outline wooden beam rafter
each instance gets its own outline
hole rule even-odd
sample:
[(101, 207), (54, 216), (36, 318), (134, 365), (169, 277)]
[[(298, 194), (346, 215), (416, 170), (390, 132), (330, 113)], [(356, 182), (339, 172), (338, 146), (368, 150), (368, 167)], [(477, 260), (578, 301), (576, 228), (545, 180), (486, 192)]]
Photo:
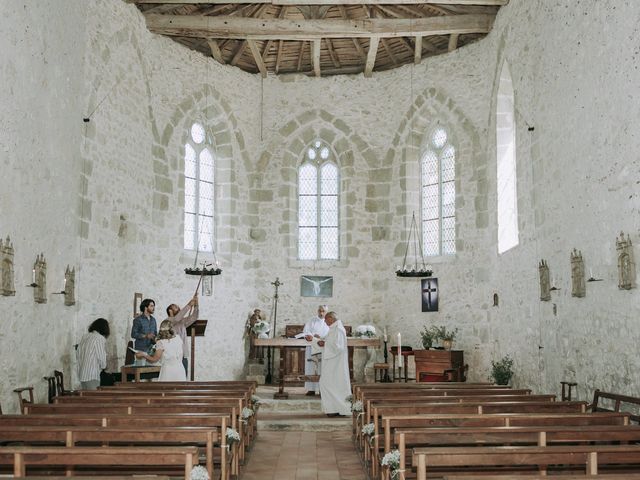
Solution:
[(210, 48), (213, 58), (220, 63), (223, 64), (225, 63), (224, 59), (222, 55), (220, 47), (216, 39), (207, 39), (207, 42)]
[(311, 42), (312, 54), (312, 61), (314, 73), (316, 77), (321, 77), (320, 63), (321, 39), (316, 39)]
[[(341, 0), (341, 5), (356, 5), (365, 4), (372, 5), (383, 4), (387, 5), (400, 4), (424, 4), (447, 5), (470, 6), (503, 6), (508, 4), (510, 0)], [(141, 4), (226, 4), (232, 3), (246, 4), (248, 0), (125, 0), (126, 3)], [(251, 4), (261, 4), (284, 5), (294, 6), (297, 5), (335, 5), (337, 0), (252, 0)]]
[(364, 77), (372, 77), (372, 72), (374, 67), (380, 38), (375, 36), (370, 38), (370, 42), (369, 49), (367, 54), (367, 58), (364, 71)]
[(147, 26), (152, 32), (171, 36), (215, 38), (227, 38), (263, 40), (273, 39), (284, 40), (318, 40), (324, 38), (359, 38), (366, 37), (389, 38), (408, 36), (424, 36), (481, 33), (489, 33), (496, 16), (485, 14), (459, 15), (406, 19), (372, 18), (357, 20), (332, 19), (318, 20), (266, 19), (228, 16), (207, 17), (172, 15), (146, 15)]
[(394, 66), (398, 66), (398, 61), (393, 53), (391, 48), (388, 44), (387, 40), (383, 38), (380, 39), (380, 40), (385, 51), (387, 55), (391, 60)]
[(448, 52), (451, 52), (457, 49), (459, 36), (458, 34), (451, 34), (449, 38), (448, 48)]
[(422, 36), (416, 36), (415, 39), (414, 61), (415, 64), (419, 64), (421, 62), (422, 54)]
[(256, 63), (256, 65), (263, 79), (267, 77), (267, 71), (266, 67), (259, 50), (258, 46), (254, 40), (247, 40), (250, 49)]

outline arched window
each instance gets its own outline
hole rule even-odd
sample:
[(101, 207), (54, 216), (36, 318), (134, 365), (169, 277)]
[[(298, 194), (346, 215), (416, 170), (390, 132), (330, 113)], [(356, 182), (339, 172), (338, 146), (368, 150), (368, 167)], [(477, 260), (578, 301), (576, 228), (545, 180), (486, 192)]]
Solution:
[(184, 147), (185, 200), (184, 205), (185, 216), (184, 221), (184, 248), (188, 250), (197, 250), (207, 252), (213, 252), (214, 236), (214, 182), (215, 160), (212, 145), (203, 125), (195, 122), (190, 129), (188, 139)]
[(455, 254), (456, 250), (455, 217), (455, 165), (456, 151), (450, 140), (450, 135), (444, 127), (438, 126), (428, 135), (421, 161), (421, 179), (422, 189), (421, 194), (422, 204), (421, 213), (423, 246), (425, 255), (431, 256)]
[(496, 110), (497, 170), (497, 207), (498, 229), (498, 252), (502, 253), (518, 245), (519, 241), (516, 181), (516, 132), (513, 85), (509, 67), (505, 61), (501, 72), (497, 97)]
[(298, 259), (303, 260), (339, 260), (339, 170), (331, 148), (321, 140), (316, 140), (306, 148), (303, 161), (298, 170)]

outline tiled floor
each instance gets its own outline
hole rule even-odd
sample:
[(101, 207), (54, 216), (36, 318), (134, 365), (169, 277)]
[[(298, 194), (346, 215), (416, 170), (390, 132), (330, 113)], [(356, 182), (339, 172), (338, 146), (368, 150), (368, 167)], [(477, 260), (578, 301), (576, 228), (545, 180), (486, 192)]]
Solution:
[(288, 431), (284, 432), (270, 431), (260, 431), (252, 449), (249, 454), (247, 463), (242, 470), (241, 480), (365, 480), (366, 476), (352, 442), (350, 431), (318, 432)]

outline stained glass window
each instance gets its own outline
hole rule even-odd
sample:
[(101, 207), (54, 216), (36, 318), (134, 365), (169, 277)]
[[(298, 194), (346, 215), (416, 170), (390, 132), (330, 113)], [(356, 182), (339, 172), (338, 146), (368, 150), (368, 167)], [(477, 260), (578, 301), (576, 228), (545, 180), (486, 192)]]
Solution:
[(303, 260), (339, 260), (339, 169), (333, 158), (333, 153), (330, 147), (320, 140), (315, 140), (313, 144), (306, 148), (303, 161), (298, 170), (298, 259)]
[(212, 145), (208, 140), (204, 126), (199, 123), (194, 123), (189, 130), (189, 135), (184, 147), (185, 202), (184, 209), (185, 213), (184, 226), (184, 248), (188, 250), (198, 250), (212, 253), (214, 240), (214, 194), (215, 160)]
[(514, 110), (514, 94), (511, 75), (508, 64), (506, 62), (502, 69), (497, 97), (496, 134), (497, 144), (497, 207), (498, 229), (498, 252), (502, 253), (518, 245), (519, 241), (516, 177), (516, 140), (515, 136), (516, 128)]
[(446, 128), (437, 127), (430, 134), (421, 159), (421, 200), (422, 237), (424, 254), (430, 256), (455, 254), (456, 250), (455, 215), (455, 164), (456, 152)]

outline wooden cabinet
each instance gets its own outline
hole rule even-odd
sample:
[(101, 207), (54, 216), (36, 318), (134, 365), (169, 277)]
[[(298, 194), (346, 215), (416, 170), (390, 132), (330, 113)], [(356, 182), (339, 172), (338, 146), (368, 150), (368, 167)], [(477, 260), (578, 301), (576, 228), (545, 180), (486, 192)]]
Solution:
[(441, 382), (445, 381), (458, 382), (462, 382), (466, 381), (466, 371), (468, 367), (464, 362), (463, 351), (445, 350), (414, 350), (416, 369), (416, 381), (421, 382)]

